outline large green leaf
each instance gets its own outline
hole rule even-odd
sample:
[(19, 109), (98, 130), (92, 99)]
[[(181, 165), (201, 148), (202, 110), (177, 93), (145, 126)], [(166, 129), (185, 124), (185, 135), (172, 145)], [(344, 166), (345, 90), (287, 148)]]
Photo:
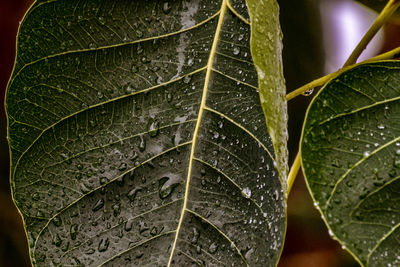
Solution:
[(267, 134), (265, 120), (259, 99), (257, 73), (252, 62), (249, 44), (250, 30), (245, 2), (236, 0), (230, 2), (201, 0), (179, 1), (133, 1), (83, 0), (36, 1), (26, 16), (19, 31), (17, 62), (8, 87), (6, 103), (9, 121), (9, 139), (11, 151), (11, 180), (14, 199), (24, 218), (29, 239), (32, 261), (39, 266), (66, 265), (188, 266), (192, 264), (215, 266), (274, 266), (279, 258), (285, 231), (285, 198), (277, 172), (274, 167), (273, 145)]
[(307, 113), (301, 146), (303, 168), (308, 185), (316, 204), (328, 226), (331, 234), (365, 266), (399, 266), (400, 236), (400, 100), (400, 62), (390, 61), (362, 65), (346, 72), (331, 81), (315, 98)]

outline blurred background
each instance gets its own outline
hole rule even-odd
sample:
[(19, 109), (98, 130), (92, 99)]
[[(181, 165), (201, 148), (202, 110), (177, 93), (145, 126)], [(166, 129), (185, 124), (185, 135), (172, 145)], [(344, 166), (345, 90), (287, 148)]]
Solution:
[[(310, 81), (340, 68), (353, 49), (371, 24), (377, 14), (351, 0), (299, 0), (295, 1), (281, 0), (281, 22), (284, 35), (284, 70), (288, 91), (293, 90)], [(289, 197), (288, 210), (288, 227), (285, 245), (279, 267), (346, 267), (359, 266), (346, 251), (342, 250), (338, 242), (334, 241), (329, 237), (327, 229), (313, 205), (305, 184), (303, 174), (299, 173)], [(6, 135), (6, 121), (3, 103), (0, 107), (0, 266), (4, 267), (13, 266), (30, 266), (27, 243), (20, 216), (12, 202), (9, 181), (9, 159)], [(34, 0), (0, 0), (0, 85), (0, 102), (4, 103), (4, 95), (8, 80), (12, 70), (15, 54), (15, 43), (19, 22)], [(306, 108), (312, 97), (300, 96), (289, 102), (289, 140), (290, 162), (292, 162), (297, 152), (297, 147)], [(361, 57), (366, 58), (391, 49), (400, 45), (400, 22), (392, 21), (376, 37)]]

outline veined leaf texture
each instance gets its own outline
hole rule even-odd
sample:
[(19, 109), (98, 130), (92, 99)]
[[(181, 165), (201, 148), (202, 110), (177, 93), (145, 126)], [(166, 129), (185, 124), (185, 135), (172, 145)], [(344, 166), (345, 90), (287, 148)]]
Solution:
[(281, 250), (285, 231), (285, 181), (281, 182), (276, 167), (272, 142), (268, 134), (258, 91), (258, 78), (250, 50), (250, 23), (245, 1), (233, 0), (154, 1), (59, 0), (36, 2), (27, 13), (19, 31), (17, 61), (8, 87), (6, 104), (9, 121), (9, 139), (11, 150), (11, 177), (14, 200), (23, 216), (29, 238), (32, 261), (36, 266), (122, 266), (187, 266), (191, 265), (224, 266), (276, 266)]
[(399, 106), (400, 92), (399, 88), (400, 66), (397, 60), (360, 65), (342, 74), (328, 83), (314, 99), (308, 111), (304, 128), (301, 149), (305, 177), (316, 204), (330, 230), (331, 235), (336, 239), (364, 266), (398, 266), (400, 262), (399, 254), (400, 244), (399, 190), (400, 160), (400, 143)]

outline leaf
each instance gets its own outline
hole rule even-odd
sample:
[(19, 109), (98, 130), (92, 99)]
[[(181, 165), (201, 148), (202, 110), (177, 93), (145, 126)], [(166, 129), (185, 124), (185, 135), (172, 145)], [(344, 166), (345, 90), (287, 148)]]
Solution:
[(251, 50), (255, 66), (258, 73), (259, 81), (258, 81), (262, 106), (266, 119), (269, 133), (271, 137), (276, 157), (277, 168), (280, 174), (282, 183), (286, 193), (287, 187), (288, 160), (287, 141), (288, 137), (287, 128), (287, 109), (285, 81), (283, 76), (282, 55), (282, 33), (279, 25), (279, 8), (278, 3), (274, 0), (247, 0), (250, 15), (252, 23), (251, 32)]
[(29, 239), (32, 261), (39, 266), (63, 265), (82, 266), (106, 265), (121, 266), (187, 266), (193, 264), (215, 266), (274, 266), (279, 258), (285, 231), (285, 200), (281, 184), (273, 164), (273, 146), (268, 136), (257, 90), (257, 73), (253, 65), (249, 46), (250, 30), (243, 1), (188, 1), (79, 1), (59, 0), (55, 1), (37, 1), (26, 15), (19, 32), (17, 61), (8, 87), (6, 103), (9, 121), (9, 139), (12, 156), (11, 175), (13, 198), (24, 218)]
[(329, 228), (331, 233), (363, 266), (399, 266), (398, 254), (400, 247), (399, 183), (400, 167), (400, 88), (399, 84), (400, 66), (399, 61), (386, 61), (358, 66), (342, 74), (328, 83), (315, 98), (307, 113), (301, 146), (303, 168), (308, 185), (316, 204)]

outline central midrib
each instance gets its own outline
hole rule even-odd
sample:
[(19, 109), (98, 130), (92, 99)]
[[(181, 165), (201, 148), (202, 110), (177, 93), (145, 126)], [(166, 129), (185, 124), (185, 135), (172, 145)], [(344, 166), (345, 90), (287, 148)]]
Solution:
[(171, 264), (174, 254), (178, 238), (183, 221), (187, 205), (191, 177), (195, 151), (197, 140), (198, 133), (199, 131), (203, 113), (206, 105), (206, 100), (210, 77), (212, 72), (212, 67), (222, 25), (227, 6), (227, 0), (223, 0), (221, 5), (219, 18), (215, 33), (215, 34), (207, 65), (207, 69), (204, 84), (203, 92), (200, 106), (197, 121), (194, 132), (192, 141), (192, 145), (190, 153), (186, 184), (183, 203), (181, 214), (177, 228), (175, 234), (175, 238), (171, 250), (168, 265), (168, 267), (172, 265)]

